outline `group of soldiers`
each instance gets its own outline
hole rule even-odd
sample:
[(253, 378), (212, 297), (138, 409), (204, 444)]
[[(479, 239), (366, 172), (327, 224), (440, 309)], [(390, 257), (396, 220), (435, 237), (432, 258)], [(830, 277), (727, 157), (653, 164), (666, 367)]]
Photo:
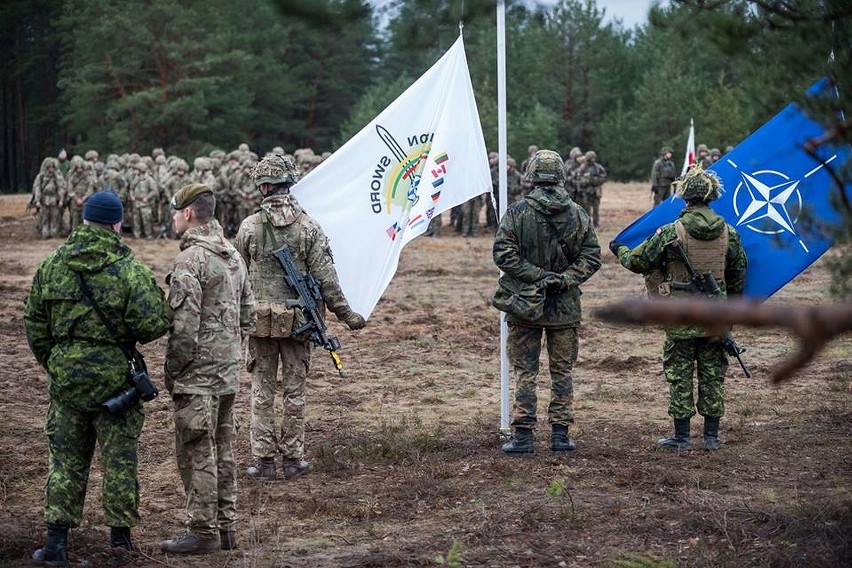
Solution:
[[(123, 229), (130, 230), (133, 237), (153, 239), (167, 237), (172, 229), (169, 202), (180, 188), (190, 183), (203, 183), (212, 188), (217, 198), (216, 217), (229, 236), (234, 236), (241, 220), (257, 210), (261, 199), (251, 179), (251, 171), (258, 162), (258, 156), (245, 142), (232, 151), (213, 150), (206, 156), (195, 157), (191, 167), (186, 160), (174, 155), (168, 156), (162, 148), (155, 148), (148, 157), (137, 154), (110, 154), (104, 163), (96, 150), (89, 150), (83, 156), (75, 155), (69, 161), (64, 149), (55, 157), (45, 157), (33, 185), (32, 196), (28, 209), (34, 210), (37, 233), (43, 238), (61, 237), (73, 231), (80, 223), (85, 201), (97, 191), (112, 191), (118, 194), (124, 207)], [(298, 149), (291, 155), (276, 146), (271, 153), (288, 156), (296, 163), (301, 175), (306, 175), (330, 154), (317, 155), (311, 148)]]
[[(655, 207), (671, 196), (673, 182), (680, 176), (673, 159), (673, 149), (669, 146), (663, 146), (660, 153), (660, 157), (654, 161), (651, 173), (651, 191)], [(713, 165), (720, 159), (722, 154), (718, 148), (709, 149), (705, 144), (699, 144), (696, 150), (695, 163), (700, 165), (705, 170)], [(733, 148), (727, 147), (726, 153)]]
[[(585, 210), (592, 218), (595, 228), (600, 226), (599, 209), (603, 184), (607, 178), (606, 170), (597, 160), (596, 151), (583, 152), (579, 147), (574, 147), (569, 154), (569, 160), (565, 161), (565, 186), (570, 198)], [(485, 206), (485, 226), (495, 232), (498, 225), (497, 210), (499, 210), (499, 156), (497, 152), (491, 151), (488, 156), (492, 184), (493, 206), (487, 193), (475, 197), (452, 209), (450, 213), (450, 224), (457, 233), (465, 237), (477, 236), (479, 231), (479, 221), (481, 210)], [(510, 156), (507, 157), (507, 206), (519, 201), (530, 191), (532, 184), (524, 179), (532, 157), (539, 151), (538, 147), (532, 144), (528, 149), (528, 158), (524, 160), (519, 168), (516, 160)], [(441, 216), (434, 217), (425, 235), (435, 237), (440, 235)]]

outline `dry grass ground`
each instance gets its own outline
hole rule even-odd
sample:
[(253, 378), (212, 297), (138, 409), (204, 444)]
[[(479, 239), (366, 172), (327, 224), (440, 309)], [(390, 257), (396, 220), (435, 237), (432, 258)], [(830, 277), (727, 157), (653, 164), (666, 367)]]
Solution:
[[(445, 227), (441, 239), (418, 238), (404, 250), (398, 273), (364, 330), (354, 334), (332, 323), (345, 348), (340, 352), (349, 377), (338, 378), (324, 352), (315, 352), (309, 379), (307, 447), (315, 472), (293, 482), (262, 483), (240, 479), (240, 550), (199, 558), (173, 558), (159, 552), (158, 542), (183, 530), (183, 492), (174, 462), (171, 412), (167, 396), (149, 403), (140, 448), (141, 523), (134, 533), (139, 550), (136, 566), (354, 567), (359, 566), (778, 566), (843, 566), (852, 564), (852, 348), (848, 336), (837, 341), (793, 381), (775, 389), (765, 380), (769, 367), (794, 347), (793, 339), (778, 331), (735, 330), (754, 375), (749, 381), (732, 365), (727, 378), (727, 413), (722, 423), (723, 449), (717, 453), (657, 451), (654, 441), (670, 431), (660, 359), (662, 334), (652, 327), (618, 327), (594, 319), (593, 308), (642, 291), (642, 279), (619, 268), (607, 250), (602, 270), (583, 287), (585, 318), (575, 376), (577, 452), (565, 457), (550, 454), (545, 423), (540, 429), (534, 458), (509, 458), (499, 452), (499, 379), (498, 316), (489, 303), (498, 275), (490, 257), (490, 236), (462, 239)], [(0, 421), (0, 565), (24, 566), (43, 538), (41, 503), (47, 461), (42, 425), (46, 404), (46, 375), (29, 353), (22, 327), (22, 303), (37, 264), (60, 242), (35, 240), (22, 196), (0, 196)], [(613, 183), (606, 185), (600, 239), (603, 245), (651, 204), (645, 186)], [(100, 465), (94, 464), (82, 527), (72, 532), (72, 549), (102, 565), (108, 537), (100, 509)], [(819, 261), (784, 289), (772, 302), (827, 303), (828, 273)], [(151, 266), (161, 284), (177, 251), (176, 242), (130, 242), (138, 257)], [(251, 463), (248, 439), (248, 377), (244, 374), (237, 409), (240, 426), (236, 452), (241, 471)], [(152, 370), (161, 369), (165, 341), (143, 347)], [(540, 385), (549, 383), (545, 365)]]

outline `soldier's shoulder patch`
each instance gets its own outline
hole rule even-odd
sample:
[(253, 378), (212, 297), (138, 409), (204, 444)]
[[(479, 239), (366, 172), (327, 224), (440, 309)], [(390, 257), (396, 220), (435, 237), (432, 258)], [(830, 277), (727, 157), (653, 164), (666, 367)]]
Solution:
[(662, 233), (663, 229), (663, 227), (660, 227), (656, 229), (656, 234), (659, 235)]
[(171, 308), (175, 309), (179, 308), (186, 298), (188, 294), (188, 291), (186, 287), (179, 278), (170, 277), (168, 301)]

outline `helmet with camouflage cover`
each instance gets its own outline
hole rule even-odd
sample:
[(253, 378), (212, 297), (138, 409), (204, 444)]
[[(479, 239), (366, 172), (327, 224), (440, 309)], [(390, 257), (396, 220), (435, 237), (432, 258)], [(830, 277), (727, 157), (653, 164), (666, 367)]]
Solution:
[(261, 161), (256, 164), (252, 171), (252, 178), (256, 186), (259, 187), (264, 184), (271, 184), (275, 185), (282, 184), (295, 184), (299, 179), (299, 173), (293, 161), (283, 156), (275, 154), (267, 154)]
[(74, 155), (71, 159), (70, 161), (72, 169), (81, 168), (85, 167), (84, 166), (84, 161), (82, 157), (78, 155)]
[(272, 148), (271, 153), (281, 155), (285, 155), (286, 153), (283, 148), (284, 147), (278, 146), (276, 146)]
[(661, 149), (660, 154), (661, 156), (666, 154), (667, 153), (673, 154), (673, 149), (669, 146), (663, 146)]
[(582, 156), (584, 155), (582, 151), (579, 147), (574, 147), (570, 150), (569, 155), (569, 159), (574, 159), (578, 157), (578, 156)]
[(194, 159), (193, 166), (195, 171), (203, 171), (211, 169), (211, 164), (207, 158), (202, 156), (203, 157), (197, 157)]
[(242, 153), (247, 153), (251, 150), (250, 149), (249, 145), (246, 143), (240, 143), (238, 147), (238, 151)]
[(143, 173), (148, 172), (149, 168), (148, 164), (144, 161), (140, 159), (140, 160), (136, 162), (133, 166), (135, 169)]
[(97, 161), (99, 157), (99, 155), (97, 151), (93, 150), (88, 150), (84, 155), (85, 160), (90, 161)]
[(215, 149), (209, 152), (209, 154), (210, 158), (221, 160), (222, 160), (226, 157), (226, 153), (220, 149)]
[(158, 156), (162, 156), (166, 155), (163, 149), (158, 147), (159, 148), (154, 148), (151, 153), (151, 157), (155, 158)]
[(178, 172), (182, 172), (186, 173), (189, 169), (189, 164), (184, 160), (179, 158), (174, 161), (174, 169)]
[(591, 150), (590, 150), (585, 153), (585, 159), (588, 161), (596, 160), (597, 159), (597, 155), (595, 151)]
[(699, 144), (696, 149), (697, 152), (703, 152), (707, 153), (709, 151), (707, 146), (704, 144)]
[(507, 157), (507, 166), (514, 168), (517, 168), (517, 163), (515, 159), (511, 157)]
[(720, 157), (721, 153), (719, 149), (717, 148), (711, 148), (709, 152), (709, 156), (714, 157)]
[(693, 201), (700, 201), (706, 203), (713, 201), (719, 197), (722, 189), (722, 185), (718, 177), (713, 172), (709, 172), (704, 169), (700, 162), (696, 162), (689, 170), (683, 178), (675, 181), (673, 185), (675, 189), (675, 194), (688, 202)]
[(564, 162), (557, 152), (550, 150), (539, 150), (531, 158), (524, 175), (524, 180), (531, 183), (559, 184), (565, 181)]

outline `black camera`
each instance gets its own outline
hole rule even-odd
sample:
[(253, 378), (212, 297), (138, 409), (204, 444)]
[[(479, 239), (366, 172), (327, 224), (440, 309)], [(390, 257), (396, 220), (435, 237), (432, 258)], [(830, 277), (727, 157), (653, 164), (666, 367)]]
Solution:
[(158, 396), (159, 391), (150, 379), (143, 362), (143, 369), (138, 372), (132, 360), (130, 362), (130, 378), (131, 386), (114, 395), (100, 405), (104, 407), (114, 416), (118, 416), (134, 405), (137, 399), (141, 398), (145, 403), (154, 399)]

